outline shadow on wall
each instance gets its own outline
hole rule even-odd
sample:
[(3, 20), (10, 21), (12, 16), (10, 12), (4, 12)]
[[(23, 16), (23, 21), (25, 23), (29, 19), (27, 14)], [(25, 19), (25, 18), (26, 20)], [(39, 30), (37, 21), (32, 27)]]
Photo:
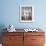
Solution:
[(4, 35), (1, 33), (6, 31), (2, 30), (6, 27), (5, 26), (4, 24), (0, 24), (0, 43), (2, 43), (2, 36)]

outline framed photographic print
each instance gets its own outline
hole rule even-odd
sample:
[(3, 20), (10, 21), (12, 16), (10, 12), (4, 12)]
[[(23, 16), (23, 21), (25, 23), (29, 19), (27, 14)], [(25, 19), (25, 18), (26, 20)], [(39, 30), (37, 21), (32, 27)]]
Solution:
[(20, 5), (20, 22), (33, 22), (34, 20), (34, 9), (33, 5)]

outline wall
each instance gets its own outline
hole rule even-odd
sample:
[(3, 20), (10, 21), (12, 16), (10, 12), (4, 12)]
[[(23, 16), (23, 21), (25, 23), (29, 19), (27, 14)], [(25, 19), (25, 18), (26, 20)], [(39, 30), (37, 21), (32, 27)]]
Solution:
[[(42, 27), (46, 28), (46, 12), (45, 14), (46, 10), (46, 5), (45, 7), (46, 1), (44, 0), (2, 0), (0, 1), (1, 3), (1, 8), (0, 21), (0, 25), (3, 24), (7, 26), (7, 25), (12, 24), (17, 28), (28, 28), (31, 27), (29, 28), (34, 27), (38, 27), (40, 25)], [(20, 10), (19, 12), (19, 6), (24, 4), (33, 5), (34, 6), (34, 10), (35, 22), (29, 23), (20, 23), (19, 18), (19, 14)]]
[[(33, 28), (40, 27), (41, 28), (46, 32), (46, 7), (45, 3), (46, 5), (46, 0), (0, 0), (0, 32), (3, 26), (3, 28), (10, 24), (12, 24), (17, 28), (30, 28), (28, 27)], [(20, 23), (19, 18), (19, 14), (20, 10), (19, 12), (19, 6), (24, 4), (33, 5), (34, 6), (34, 10), (35, 22), (29, 23)], [(39, 25), (40, 25), (41, 26), (39, 26)]]

